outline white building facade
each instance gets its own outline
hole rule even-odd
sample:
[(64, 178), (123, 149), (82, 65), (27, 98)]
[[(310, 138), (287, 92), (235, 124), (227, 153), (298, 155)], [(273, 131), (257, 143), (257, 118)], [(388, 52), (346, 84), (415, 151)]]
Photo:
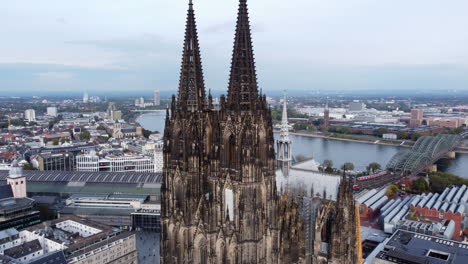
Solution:
[(26, 110), (25, 111), (25, 119), (30, 122), (35, 121), (36, 121), (36, 119), (35, 110), (33, 109), (28, 109)]
[(160, 104), (160, 93), (159, 89), (155, 89), (154, 92), (154, 104), (155, 106), (159, 106)]
[(162, 152), (158, 156), (156, 151), (153, 157), (149, 156), (132, 155), (126, 156), (108, 156), (104, 158), (100, 158), (99, 156), (91, 154), (81, 155), (76, 156), (76, 165), (77, 171), (92, 172), (102, 171), (115, 172), (162, 172)]
[(57, 117), (58, 114), (57, 107), (47, 107), (47, 114), (48, 116)]

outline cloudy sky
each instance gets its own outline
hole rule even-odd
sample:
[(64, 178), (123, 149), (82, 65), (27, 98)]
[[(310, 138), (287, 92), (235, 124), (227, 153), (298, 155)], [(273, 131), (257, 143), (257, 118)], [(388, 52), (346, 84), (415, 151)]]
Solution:
[[(294, 90), (413, 89), (468, 90), (468, 0), (248, 0), (249, 5), (259, 82), (265, 92), (286, 89)], [(150, 91), (156, 88), (167, 91), (177, 89), (187, 5), (188, 0), (86, 0), (74, 1), (52, 0), (23, 0), (19, 1), (2, 1), (0, 12), (2, 24), (0, 31), (0, 91), (5, 93), (33, 91), (79, 91), (117, 93), (121, 91)], [(206, 83), (212, 90), (226, 90), (238, 0), (194, 0)]]

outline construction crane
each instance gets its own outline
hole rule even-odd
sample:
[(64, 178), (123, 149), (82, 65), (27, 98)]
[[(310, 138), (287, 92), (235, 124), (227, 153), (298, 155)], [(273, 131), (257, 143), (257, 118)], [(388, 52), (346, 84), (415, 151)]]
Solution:
[(357, 202), (355, 202), (355, 212), (356, 232), (356, 242), (357, 260), (357, 264), (361, 264), (363, 263), (362, 250), (361, 233), (360, 224), (360, 210), (359, 203)]

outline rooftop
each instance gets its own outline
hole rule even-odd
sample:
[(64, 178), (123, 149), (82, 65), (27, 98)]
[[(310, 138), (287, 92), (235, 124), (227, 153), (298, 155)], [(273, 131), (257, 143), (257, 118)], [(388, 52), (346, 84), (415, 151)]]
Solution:
[[(162, 179), (162, 173), (125, 172), (87, 172), (65, 171), (24, 171), (23, 174), (27, 179), (28, 183), (33, 182), (74, 182), (97, 183), (133, 183), (138, 184), (157, 183), (161, 183)], [(8, 173), (7, 171), (0, 171), (0, 180), (6, 180)]]
[(14, 247), (7, 249), (4, 251), (4, 255), (7, 256), (17, 259), (28, 255), (38, 251), (42, 249), (42, 247), (40, 243), (39, 244), (39, 240), (35, 239), (35, 240), (30, 241)]
[(64, 254), (63, 251), (58, 251), (44, 256), (41, 258), (29, 263), (30, 264), (67, 264), (67, 262)]
[(414, 263), (441, 264), (463, 264), (468, 263), (468, 244), (426, 235), (423, 235), (407, 231), (397, 230), (388, 242), (385, 247), (386, 250), (380, 252), (376, 257), (380, 259), (384, 259), (395, 258), (405, 260), (410, 260)]
[(35, 201), (29, 198), (8, 198), (10, 199), (6, 199), (0, 200), (0, 213), (20, 208), (27, 207), (31, 207), (34, 205)]

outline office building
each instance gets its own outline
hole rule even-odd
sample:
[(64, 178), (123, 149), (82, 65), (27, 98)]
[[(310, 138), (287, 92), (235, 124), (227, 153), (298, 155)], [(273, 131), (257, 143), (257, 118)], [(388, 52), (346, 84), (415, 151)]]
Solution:
[(362, 111), (366, 109), (366, 104), (362, 103), (364, 102), (356, 101), (354, 101), (349, 104), (349, 111)]
[(154, 92), (154, 106), (160, 106), (160, 93), (159, 89), (155, 89)]
[(47, 114), (48, 116), (57, 117), (58, 114), (57, 107), (47, 107)]
[(118, 156), (107, 156), (103, 158), (98, 157), (95, 153), (79, 155), (76, 158), (76, 170), (79, 171), (95, 172), (99, 171), (120, 172), (155, 172), (155, 165), (153, 157), (147, 157), (138, 155)]
[(114, 121), (122, 120), (122, 112), (119, 110), (115, 110), (110, 113), (112, 113), (111, 118)]
[(28, 122), (36, 121), (36, 119), (35, 110), (33, 109), (28, 109), (26, 110), (25, 111), (25, 120), (30, 121)]
[(87, 92), (85, 92), (83, 96), (83, 103), (88, 103), (89, 101), (89, 96)]
[(135, 233), (112, 228), (112, 227), (74, 216), (69, 216), (32, 226), (22, 230), (10, 229), (0, 232), (0, 256), (10, 259), (14, 263), (50, 263), (55, 264), (58, 259), (62, 261), (57, 263), (86, 264), (100, 264), (117, 263), (134, 264), (138, 263), (138, 255), (136, 245)]
[(75, 194), (68, 198), (64, 207), (60, 209), (60, 215), (74, 215), (108, 225), (127, 229), (131, 227), (148, 230), (159, 231), (160, 212), (161, 206), (159, 201), (150, 201), (148, 195), (134, 195), (112, 194), (107, 195), (87, 194)]
[(411, 111), (410, 124), (410, 128), (417, 128), (421, 126), (423, 119), (423, 110), (421, 109), (412, 109)]
[(65, 152), (63, 153), (42, 153), (38, 155), (36, 159), (37, 163), (37, 169), (41, 171), (73, 171), (75, 168), (75, 157), (73, 153)]

